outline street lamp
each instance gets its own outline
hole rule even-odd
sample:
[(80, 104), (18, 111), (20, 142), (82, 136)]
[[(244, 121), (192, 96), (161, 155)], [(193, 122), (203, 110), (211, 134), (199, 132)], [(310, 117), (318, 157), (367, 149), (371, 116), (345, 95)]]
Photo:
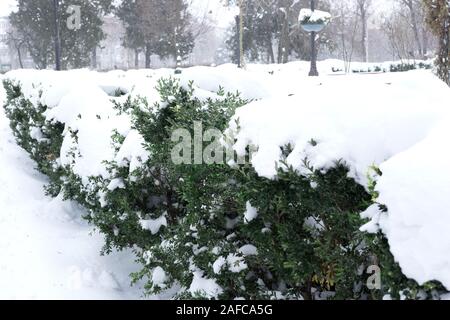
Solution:
[(327, 12), (315, 10), (315, 0), (311, 0), (311, 9), (301, 9), (299, 17), (299, 22), (302, 28), (307, 32), (311, 33), (311, 67), (310, 71), (309, 76), (318, 76), (319, 74), (317, 68), (317, 58), (316, 37), (317, 33), (321, 32), (329, 22), (331, 19), (331, 15)]

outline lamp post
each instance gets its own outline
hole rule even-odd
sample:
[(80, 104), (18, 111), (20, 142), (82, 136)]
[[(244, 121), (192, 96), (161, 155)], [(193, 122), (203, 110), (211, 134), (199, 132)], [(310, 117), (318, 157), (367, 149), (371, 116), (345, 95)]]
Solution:
[(331, 19), (331, 15), (327, 12), (315, 10), (315, 0), (311, 0), (310, 3), (311, 4), (310, 9), (303, 9), (300, 11), (299, 22), (301, 26), (305, 31), (310, 33), (311, 51), (311, 67), (310, 71), (309, 76), (318, 76), (319, 74), (317, 68), (317, 54), (316, 39), (316, 35), (324, 29)]
[[(317, 57), (316, 40), (315, 42), (316, 36), (316, 32), (312, 30), (311, 35), (311, 66), (309, 74), (309, 76), (319, 76), (319, 74), (317, 68)], [(311, 11), (314, 12), (315, 8), (315, 0), (311, 0)]]

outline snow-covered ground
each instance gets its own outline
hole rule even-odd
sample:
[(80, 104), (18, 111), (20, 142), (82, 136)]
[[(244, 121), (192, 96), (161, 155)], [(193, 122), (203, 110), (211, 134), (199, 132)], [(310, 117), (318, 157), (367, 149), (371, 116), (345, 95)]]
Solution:
[[(96, 233), (81, 218), (82, 210), (74, 204), (46, 197), (43, 188), (46, 179), (34, 170), (35, 166), (24, 151), (16, 145), (2, 107), (0, 110), (0, 299), (139, 299), (143, 291), (140, 287), (130, 287), (130, 273), (138, 270), (139, 266), (133, 264), (133, 256), (130, 252), (117, 253), (104, 257), (99, 255), (103, 242), (102, 237)], [(0, 96), (3, 104), (4, 91), (2, 86)]]
[[(450, 204), (448, 198), (450, 182), (450, 146), (450, 89), (429, 71), (422, 70), (400, 73), (332, 75), (332, 69), (338, 62), (331, 60), (319, 63), (320, 78), (306, 77), (309, 66), (304, 61), (282, 65), (249, 65), (246, 71), (231, 65), (216, 67), (196, 67), (184, 70), (179, 80), (183, 84), (194, 79), (195, 94), (201, 98), (211, 96), (222, 86), (228, 91), (240, 91), (245, 98), (256, 100), (236, 111), (240, 126), (235, 147), (239, 153), (250, 143), (259, 147), (251, 162), (261, 176), (273, 178), (276, 173), (274, 163), (280, 161), (280, 147), (290, 143), (294, 149), (286, 161), (304, 175), (303, 160), (307, 157), (316, 168), (328, 169), (338, 160), (344, 160), (350, 167), (352, 177), (367, 187), (367, 175), (372, 165), (380, 166), (383, 176), (378, 178), (379, 202), (389, 208), (388, 213), (380, 213), (374, 205), (364, 215), (374, 220), (362, 228), (367, 231), (382, 230), (388, 237), (392, 252), (407, 276), (421, 283), (438, 279), (450, 290)], [(0, 298), (6, 294), (13, 297), (96, 298), (131, 298), (139, 296), (139, 288), (129, 289), (127, 275), (138, 267), (130, 263), (131, 255), (126, 253), (103, 257), (97, 256), (102, 244), (101, 236), (88, 236), (91, 230), (80, 218), (81, 210), (72, 204), (45, 198), (42, 189), (45, 179), (33, 171), (33, 164), (14, 143), (2, 110), (0, 116), (0, 254)], [(101, 174), (101, 164), (115, 155), (94, 146), (108, 146), (112, 129), (117, 129), (125, 136), (137, 133), (131, 130), (129, 119), (116, 119), (108, 95), (119, 88), (132, 95), (142, 95), (152, 102), (160, 99), (154, 88), (158, 77), (173, 75), (173, 70), (116, 71), (104, 74), (82, 71), (56, 73), (47, 71), (20, 71), (9, 73), (7, 78), (21, 81), (26, 96), (32, 101), (39, 100), (51, 109), (47, 114), (48, 119), (55, 119), (79, 130), (80, 137), (88, 137), (78, 141), (82, 156), (74, 160), (76, 164), (88, 159), (91, 166), (79, 166), (97, 171), (88, 174)], [(127, 145), (128, 154), (142, 149), (138, 139), (130, 139), (134, 146)], [(66, 135), (65, 146), (71, 146), (71, 135)], [(38, 96), (42, 88), (45, 95)]]

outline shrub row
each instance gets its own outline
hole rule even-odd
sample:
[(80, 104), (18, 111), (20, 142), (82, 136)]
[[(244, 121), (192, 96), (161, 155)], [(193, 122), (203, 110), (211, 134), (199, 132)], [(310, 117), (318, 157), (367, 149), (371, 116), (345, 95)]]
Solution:
[[(388, 68), (382, 65), (374, 65), (373, 67), (369, 67), (364, 69), (358, 69), (352, 68), (351, 73), (369, 73), (376, 72), (374, 73), (399, 72), (404, 72), (414, 70), (423, 69), (428, 70), (433, 68), (433, 64), (426, 62), (421, 62), (417, 63), (394, 63), (390, 64)], [(344, 71), (340, 68), (332, 67), (332, 72), (336, 73)]]
[[(43, 114), (48, 107), (40, 104), (34, 106), (22, 93), (20, 83), (4, 81), (7, 94), (6, 112), (18, 142), (36, 162), (39, 170), (51, 178), (47, 191), (52, 197), (62, 193), (64, 198), (80, 202), (88, 211), (87, 219), (106, 236), (104, 251), (131, 248), (142, 265), (142, 270), (132, 275), (133, 281), (146, 280), (145, 294), (172, 294), (175, 298), (266, 299), (381, 299), (387, 294), (394, 298), (438, 298), (441, 287), (433, 282), (422, 287), (404, 277), (390, 252), (387, 241), (382, 234), (369, 235), (358, 230), (364, 223), (359, 214), (372, 204), (375, 196), (349, 177), (345, 162), (337, 161), (334, 169), (325, 172), (309, 167), (310, 174), (301, 176), (292, 169), (280, 171), (276, 180), (259, 177), (250, 164), (175, 164), (170, 154), (180, 142), (171, 138), (173, 131), (182, 128), (194, 136), (193, 121), (201, 122), (204, 128), (215, 128), (225, 131), (236, 109), (246, 103), (239, 95), (219, 91), (216, 98), (201, 99), (196, 97), (193, 84), (182, 86), (175, 79), (161, 79), (158, 86), (161, 101), (150, 106), (145, 99), (129, 97), (125, 103), (116, 103), (117, 113), (127, 113), (132, 117), (134, 128), (144, 137), (144, 145), (150, 157), (143, 159), (138, 167), (113, 161), (103, 163), (111, 177), (79, 177), (70, 165), (62, 166), (59, 161), (65, 124), (47, 121)], [(366, 272), (372, 264), (381, 268), (382, 288), (369, 288), (366, 284), (371, 275)], [(111, 137), (112, 146), (118, 153), (126, 137), (114, 132)], [(292, 149), (285, 145), (283, 152), (287, 157)], [(75, 141), (78, 132), (71, 132)], [(212, 142), (203, 142), (204, 149)]]

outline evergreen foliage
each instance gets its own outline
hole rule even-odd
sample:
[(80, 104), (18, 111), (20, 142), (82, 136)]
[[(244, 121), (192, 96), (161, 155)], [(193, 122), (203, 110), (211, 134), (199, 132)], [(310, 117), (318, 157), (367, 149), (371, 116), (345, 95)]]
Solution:
[[(105, 37), (102, 27), (103, 23), (102, 19), (102, 15), (111, 11), (112, 5), (112, 0), (97, 0), (93, 1), (77, 0), (59, 0), (59, 8), (58, 17), (61, 41), (62, 65), (63, 69), (74, 68), (78, 68), (90, 66), (93, 51), (98, 47), (100, 43)], [(54, 64), (55, 60), (54, 19), (53, 2), (46, 0), (19, 0), (16, 12), (11, 13), (10, 18), (11, 24), (23, 38), (26, 47), (38, 68), (45, 69)], [(81, 20), (81, 24), (80, 29), (72, 30), (68, 28), (67, 21), (72, 13), (68, 12), (69, 6), (80, 6)]]
[(139, 52), (141, 51), (145, 52), (147, 69), (151, 66), (151, 55), (155, 54), (162, 58), (166, 58), (171, 57), (175, 59), (179, 56), (185, 57), (191, 53), (194, 47), (194, 38), (191, 30), (192, 18), (188, 10), (188, 6), (184, 0), (134, 0), (130, 1), (123, 1), (116, 11), (118, 16), (124, 24), (126, 29), (126, 35), (124, 41), (124, 45)]

